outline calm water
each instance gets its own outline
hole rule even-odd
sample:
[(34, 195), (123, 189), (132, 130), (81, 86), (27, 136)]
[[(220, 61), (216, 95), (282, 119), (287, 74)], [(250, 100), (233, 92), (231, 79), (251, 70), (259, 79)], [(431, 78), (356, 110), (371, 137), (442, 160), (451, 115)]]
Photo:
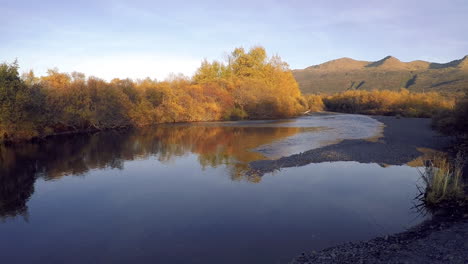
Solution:
[(412, 208), (419, 176), (416, 169), (408, 166), (396, 166), (382, 167), (376, 164), (362, 164), (355, 162), (322, 163), (287, 169), (260, 177), (248, 174), (248, 162), (260, 159), (274, 158), (333, 143), (344, 138), (370, 138), (381, 132), (380, 123), (367, 117), (341, 116), (308, 117), (292, 120), (256, 122), (204, 123), (193, 125), (176, 125), (130, 131), (112, 131), (89, 135), (58, 137), (39, 144), (28, 144), (12, 148), (0, 147), (0, 256), (3, 263), (284, 263), (305, 250), (317, 250), (343, 242), (367, 239), (380, 235), (401, 231), (424, 220)]

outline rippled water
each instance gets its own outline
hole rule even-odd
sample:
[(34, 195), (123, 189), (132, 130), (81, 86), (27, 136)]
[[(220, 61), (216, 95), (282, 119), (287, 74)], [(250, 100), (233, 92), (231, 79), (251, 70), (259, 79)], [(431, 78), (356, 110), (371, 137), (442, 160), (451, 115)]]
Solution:
[(378, 121), (367, 116), (342, 114), (328, 114), (324, 115), (317, 115), (302, 117), (281, 126), (286, 126), (308, 128), (313, 128), (310, 130), (306, 130), (301, 133), (296, 134), (285, 139), (276, 141), (256, 148), (253, 150), (260, 152), (269, 158), (278, 158), (333, 144), (334, 144), (346, 139), (367, 139), (372, 140), (381, 135), (383, 128), (383, 124)]
[(113, 131), (82, 135), (56, 137), (42, 143), (0, 148), (0, 257), (4, 263), (287, 263), (291, 258), (305, 250), (317, 250), (343, 242), (361, 240), (400, 231), (423, 220), (411, 207), (419, 176), (416, 169), (408, 166), (390, 166), (385, 168), (375, 164), (362, 164), (355, 162), (321, 163), (286, 169), (260, 177), (249, 173), (248, 161), (278, 157), (321, 146), (347, 138), (371, 138), (381, 133), (381, 123), (367, 117), (338, 115), (332, 116), (325, 115), (278, 121), (208, 123), (168, 125), (137, 130)]

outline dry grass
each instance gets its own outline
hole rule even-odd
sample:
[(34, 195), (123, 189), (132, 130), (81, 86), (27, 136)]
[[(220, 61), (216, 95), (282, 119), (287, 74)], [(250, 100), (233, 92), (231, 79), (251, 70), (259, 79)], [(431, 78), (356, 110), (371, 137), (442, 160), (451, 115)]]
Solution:
[(422, 195), (421, 200), (425, 206), (427, 208), (431, 211), (436, 211), (440, 209), (448, 210), (449, 213), (462, 212), (466, 212), (468, 208), (468, 198), (463, 179), (463, 173), (464, 159), (463, 155), (459, 153), (454, 161), (451, 163), (443, 156), (435, 156), (432, 160), (426, 161), (424, 171), (420, 171), (423, 181), (424, 179), (425, 186), (424, 190), (420, 190)]

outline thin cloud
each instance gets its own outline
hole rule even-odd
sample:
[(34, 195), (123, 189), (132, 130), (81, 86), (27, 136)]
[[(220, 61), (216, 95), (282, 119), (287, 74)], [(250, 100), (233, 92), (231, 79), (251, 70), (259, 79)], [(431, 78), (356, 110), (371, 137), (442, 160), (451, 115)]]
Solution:
[[(459, 58), (467, 54), (468, 35), (462, 33), (468, 31), (468, 24), (464, 22), (468, 9), (468, 1), (382, 1), (378, 0), (356, 1), (334, 0), (302, 1), (274, 1), (244, 0), (221, 2), (212, 0), (192, 2), (182, 1), (161, 2), (149, 1), (128, 1), (86, 0), (71, 3), (60, 1), (25, 1), (17, 0), (0, 7), (3, 15), (0, 19), (6, 26), (0, 28), (0, 60), (10, 60), (18, 58), (22, 67), (27, 69), (32, 68), (38, 72), (45, 72), (46, 68), (58, 66), (61, 70), (97, 71), (106, 78), (111, 75), (110, 70), (115, 70), (118, 78), (126, 71), (128, 77), (150, 74), (158, 78), (172, 62), (180, 62), (181, 66), (171, 68), (170, 72), (192, 73), (203, 58), (220, 59), (224, 51), (229, 51), (238, 46), (264, 45), (271, 54), (277, 53), (294, 68), (300, 68), (345, 56), (367, 60), (375, 60), (391, 54), (404, 61), (437, 57), (440, 63)], [(137, 60), (157, 71), (147, 70), (138, 66)], [(158, 60), (148, 60), (148, 56), (165, 57)], [(117, 60), (129, 60), (128, 64), (120, 64)]]

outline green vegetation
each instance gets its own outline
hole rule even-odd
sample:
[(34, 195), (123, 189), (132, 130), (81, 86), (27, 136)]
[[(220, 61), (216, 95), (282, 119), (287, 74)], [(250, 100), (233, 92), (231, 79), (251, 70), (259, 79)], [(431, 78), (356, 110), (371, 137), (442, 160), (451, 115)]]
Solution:
[(235, 49), (228, 58), (226, 63), (204, 61), (193, 78), (178, 76), (166, 81), (159, 81), (148, 79), (135, 81), (128, 79), (115, 79), (109, 82), (93, 77), (86, 78), (82, 73), (62, 73), (55, 70), (49, 70), (48, 75), (38, 78), (31, 72), (20, 77), (17, 63), (0, 65), (0, 141), (16, 141), (60, 133), (87, 130), (96, 130), (134, 126), (143, 126), (157, 123), (203, 121), (234, 119), (258, 119), (287, 117), (297, 115), (306, 110), (307, 105), (289, 68), (278, 56), (268, 57), (264, 48), (256, 46), (247, 52), (241, 48)]
[(412, 93), (405, 89), (399, 91), (379, 90), (369, 91), (348, 91), (332, 95), (313, 96), (307, 95), (309, 106), (313, 109), (319, 109), (324, 107), (328, 111), (377, 115), (396, 115), (408, 117), (431, 117), (443, 111), (451, 111), (453, 108), (454, 100), (442, 96), (436, 92), (424, 93)]
[(421, 191), (422, 199), (421, 199), (426, 208), (432, 211), (443, 209), (447, 211), (446, 213), (455, 214), (460, 214), (468, 212), (468, 195), (465, 188), (462, 175), (464, 163), (464, 157), (459, 153), (454, 161), (451, 163), (444, 157), (438, 156), (431, 160), (427, 161), (425, 169), (421, 174), (426, 186), (424, 191)]

